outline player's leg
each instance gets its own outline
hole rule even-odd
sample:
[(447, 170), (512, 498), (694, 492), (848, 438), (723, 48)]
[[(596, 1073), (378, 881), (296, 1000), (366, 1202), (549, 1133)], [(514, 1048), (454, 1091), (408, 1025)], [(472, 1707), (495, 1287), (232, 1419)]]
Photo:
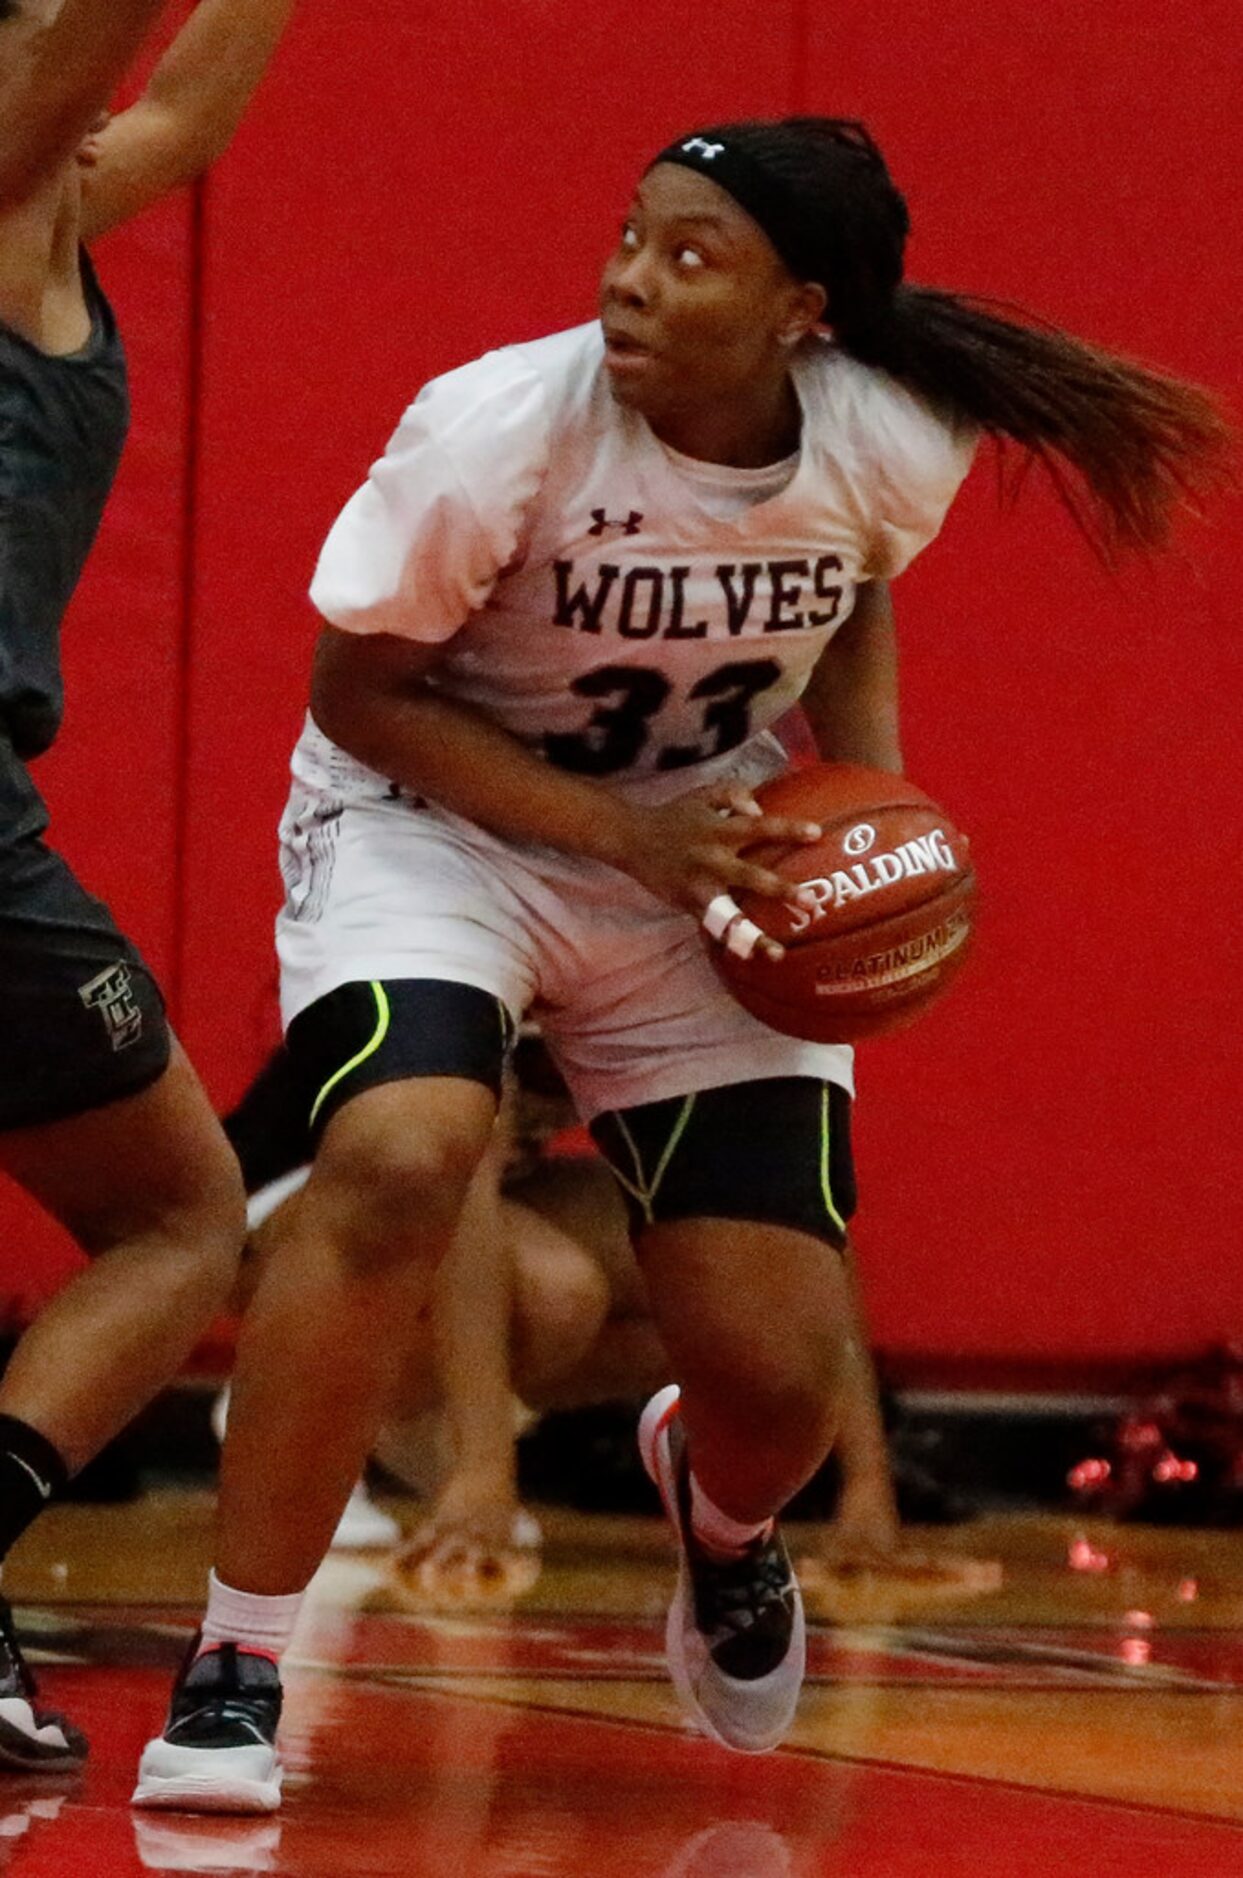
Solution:
[(845, 1357), (846, 1291), (841, 1265), (827, 1257), (823, 1243), (783, 1227), (709, 1218), (652, 1225), (639, 1243), (656, 1319), (682, 1394), (681, 1415), (694, 1456), (695, 1482), (729, 1520), (754, 1530), (775, 1515), (818, 1470), (833, 1446), (839, 1419), (839, 1393)]
[(301, 1595), (323, 1555), (392, 1393), (402, 1325), (410, 1320), (452, 1238), (465, 1195), (492, 1131), (509, 1024), (496, 998), (465, 985), (400, 981), (346, 985), (313, 1004), (290, 1026), (289, 1047), (315, 1097), (312, 1120), (321, 1130), (309, 1183), (277, 1219), (241, 1334), (220, 1481), (217, 1560), (198, 1652), (181, 1672), (164, 1735), (145, 1752), (136, 1799), (140, 1804), (210, 1810), (269, 1810), (280, 1802), (275, 1737), (280, 1701), (277, 1662), (291, 1635)]
[[(237, 1267), (243, 1227), (243, 1204), (238, 1171), (205, 1097), (183, 1056), (179, 1052), (153, 1087), (68, 1120), (0, 1134), (0, 1165), (67, 1227), (94, 1262), (49, 1303), (17, 1345), (0, 1386), (0, 1559), (58, 1490), (169, 1381), (225, 1298)], [(40, 1771), (78, 1764), (87, 1752), (85, 1740), (64, 1718), (41, 1709), (6, 1608), (0, 1601), (0, 1766)]]
[[(387, 1466), (435, 1501), (407, 1549), (407, 1559), (457, 1542), (508, 1546), (517, 1511), (513, 1473), (514, 1411), (510, 1369), (510, 1309), (513, 1302), (515, 1334), (518, 1324), (516, 1253), (523, 1211), (501, 1201), (498, 1192), (505, 1129), (500, 1124), (474, 1177), (449, 1251), (439, 1266), (431, 1298), (415, 1298), (411, 1313), (393, 1330), (398, 1373), (377, 1446)], [(234, 1308), (244, 1311), (277, 1244), (290, 1232), (314, 1152), (307, 1120), (316, 1091), (304, 1087), (288, 1049), (272, 1057), (224, 1123), (250, 1190), (266, 1182), (250, 1201), (247, 1252)], [(602, 1285), (590, 1258), (581, 1253), (560, 1276), (566, 1280), (539, 1318), (549, 1361), (571, 1362), (592, 1335), (603, 1306), (582, 1326)], [(334, 1546), (396, 1543), (401, 1529), (368, 1500), (361, 1479), (352, 1493), (333, 1540)]]
[(96, 1262), (43, 1313), (13, 1358), (0, 1391), (0, 1412), (34, 1421), (71, 1472), (82, 1466), (170, 1374), (221, 1300), (236, 1263), (242, 1236), (241, 1185), (233, 1158), (190, 1065), (171, 1040), (161, 996), (152, 975), (99, 900), (86, 892), (67, 865), (43, 840), (47, 812), (26, 770), (0, 737), (0, 965), (6, 997), (0, 1064), (0, 1169), (29, 1190)]
[(0, 1165), (69, 1231), (93, 1262), (47, 1305), (15, 1350), (0, 1384), (0, 1414), (30, 1423), (55, 1445), (70, 1475), (78, 1470), (146, 1404), (188, 1355), (212, 1314), (221, 1307), (235, 1276), (244, 1227), (243, 1197), (237, 1167), (197, 1077), (176, 1046), (169, 1067), (149, 1089), (66, 1120), (0, 1134)]
[[(313, 1151), (308, 1118), (314, 1093), (307, 1094), (283, 1044), (269, 1057), (234, 1107), (222, 1117), (224, 1130), (238, 1158), (247, 1195), (247, 1231), (241, 1269), (229, 1306), (232, 1315), (243, 1317), (253, 1295), (266, 1254), (266, 1245), (284, 1226), (272, 1222), (284, 1206), (293, 1204), (309, 1176)], [(333, 1537), (333, 1550), (357, 1551), (391, 1547), (401, 1538), (401, 1526), (371, 1498), (364, 1476), (354, 1485)], [(212, 1429), (222, 1443), (227, 1425), (230, 1389), (227, 1384), (216, 1398), (211, 1415)]]
[(847, 1093), (833, 1084), (793, 1075), (710, 1089), (597, 1118), (592, 1130), (625, 1192), (653, 1313), (684, 1395), (683, 1421), (695, 1440), (697, 1476), (705, 1492), (740, 1521), (762, 1521), (782, 1505), (818, 1470), (834, 1440), (846, 1343), (853, 1317), (843, 1253), (854, 1194)]
[(802, 1674), (803, 1622), (798, 1589), (773, 1521), (784, 1505), (824, 1462), (834, 1437), (850, 1318), (849, 1290), (841, 1255), (854, 1195), (846, 1092), (801, 1076), (708, 1090), (599, 1117), (592, 1128), (626, 1192), (653, 1311), (677, 1384), (653, 1399), (641, 1426), (641, 1448), (680, 1539), (682, 1566), (668, 1632), (670, 1664), (682, 1699), (704, 1728), (730, 1745), (754, 1752), (777, 1745), (792, 1718)]
[(839, 1425), (835, 1451), (840, 1484), (830, 1547), (832, 1555), (839, 1563), (868, 1563), (890, 1558), (901, 1544), (900, 1521), (877, 1379), (871, 1354), (868, 1324), (853, 1247), (848, 1244), (844, 1254), (850, 1312), (839, 1397)]
[(269, 1597), (303, 1589), (322, 1557), (393, 1391), (400, 1351), (391, 1329), (413, 1317), (454, 1230), (467, 1185), (491, 1128), (495, 1105), (488, 1089), (474, 1082), (436, 1078), (382, 1086), (360, 1094), (336, 1115), (326, 1130), (306, 1189), (273, 1225), (266, 1264), (242, 1328), (221, 1474), (218, 1576), (227, 1583)]
[[(224, 1298), (236, 1268), (242, 1233), (242, 1194), (235, 1162), (192, 1070), (170, 1039), (160, 991), (101, 903), (85, 892), (62, 859), (41, 840), (47, 815), (26, 771), (0, 739), (0, 966), (7, 994), (0, 1062), (0, 1170), (25, 1187), (69, 1231), (94, 1262), (53, 1300), (23, 1337), (0, 1385), (0, 1559), (54, 1494), (168, 1381)], [(61, 1750), (53, 1737), (39, 1734), (20, 1652), (5, 1618), (0, 1680), (0, 1761), (42, 1767)], [(68, 1758), (80, 1758), (85, 1746), (75, 1736)]]
[[(651, 1316), (646, 1288), (630, 1240), (624, 1208), (614, 1180), (601, 1157), (576, 1157), (538, 1162), (510, 1192), (509, 1204), (519, 1216), (510, 1235), (516, 1249), (514, 1328), (514, 1388), (534, 1409), (569, 1408), (607, 1401), (644, 1400), (671, 1379), (670, 1363)], [(894, 1552), (900, 1533), (876, 1379), (869, 1352), (869, 1335), (852, 1246), (843, 1251), (850, 1308), (837, 1399), (839, 1418), (834, 1454), (841, 1478), (832, 1549), (834, 1558), (877, 1558)], [(597, 1312), (601, 1284), (608, 1302), (596, 1332), (571, 1367), (563, 1358), (568, 1345), (577, 1343)], [(533, 1238), (523, 1226), (523, 1216), (535, 1226)]]
[(559, 1388), (579, 1370), (598, 1340), (609, 1313), (611, 1299), (607, 1278), (590, 1250), (551, 1219), (518, 1200), (503, 1200), (501, 1215), (513, 1265), (511, 1350), (513, 1390), (531, 1407), (542, 1407), (556, 1398)]
[(515, 1390), (534, 1410), (566, 1409), (598, 1403), (643, 1399), (669, 1378), (668, 1362), (652, 1319), (643, 1279), (631, 1246), (625, 1211), (605, 1161), (593, 1157), (546, 1162), (533, 1168), (507, 1196), (515, 1258), (513, 1353)]
[[(405, 1340), (402, 1383), (377, 1451), (386, 1465), (427, 1492), (435, 1481), (433, 1508), (402, 1550), (397, 1569), (426, 1594), (492, 1596), (531, 1584), (539, 1528), (516, 1499), (515, 1447), (521, 1409), (568, 1408), (597, 1401), (641, 1400), (668, 1377), (626, 1232), (625, 1215), (604, 1162), (528, 1168), (515, 1189), (524, 1199), (496, 1195), (496, 1152), (491, 1153), (476, 1179), (452, 1249), (437, 1274), (433, 1322), (420, 1324)], [(438, 1366), (428, 1361), (428, 1345), (437, 1345)]]
[[(237, 1267), (243, 1224), (242, 1192), (234, 1162), (197, 1080), (179, 1052), (153, 1087), (68, 1120), (0, 1134), (0, 1168), (18, 1180), (72, 1233), (94, 1262), (51, 1301), (21, 1339), (0, 1385), (0, 1559), (49, 1501), (169, 1381), (224, 1300)], [(0, 1765), (39, 1771), (78, 1764), (88, 1751), (83, 1737), (64, 1718), (41, 1709), (6, 1607), (0, 1601)]]

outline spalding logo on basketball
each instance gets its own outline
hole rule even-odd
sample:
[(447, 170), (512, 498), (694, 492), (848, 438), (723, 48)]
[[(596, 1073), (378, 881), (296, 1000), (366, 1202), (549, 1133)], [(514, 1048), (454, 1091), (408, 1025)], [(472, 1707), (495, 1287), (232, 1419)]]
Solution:
[(815, 821), (823, 828), (819, 841), (791, 846), (758, 845), (746, 853), (809, 894), (813, 903), (805, 907), (739, 892), (735, 897), (745, 914), (786, 948), (786, 958), (774, 963), (757, 953), (744, 961), (717, 944), (710, 947), (714, 965), (732, 992), (752, 1014), (782, 1032), (814, 1041), (849, 1042), (906, 1026), (943, 992), (966, 960), (975, 887), (968, 840), (934, 801), (901, 777), (856, 766), (825, 764), (787, 773), (756, 791), (765, 812)]

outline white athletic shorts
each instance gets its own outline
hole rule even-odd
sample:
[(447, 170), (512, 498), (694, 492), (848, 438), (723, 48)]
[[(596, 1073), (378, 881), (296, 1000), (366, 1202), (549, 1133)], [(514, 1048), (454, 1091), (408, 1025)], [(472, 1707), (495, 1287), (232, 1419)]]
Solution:
[[(697, 923), (612, 867), (546, 847), (503, 840), (459, 816), (406, 794), (335, 746), (309, 719), (292, 761), (293, 787), (281, 826), (281, 862), (287, 897), (276, 926), (284, 1023), (349, 981), (431, 979), (467, 984), (499, 998), (515, 1021), (535, 1016), (582, 1117), (744, 1081), (799, 1075), (853, 1087), (851, 1049), (788, 1038), (751, 1017), (726, 991), (709, 964)], [(782, 767), (785, 756), (772, 738), (739, 759), (737, 777), (755, 785)]]

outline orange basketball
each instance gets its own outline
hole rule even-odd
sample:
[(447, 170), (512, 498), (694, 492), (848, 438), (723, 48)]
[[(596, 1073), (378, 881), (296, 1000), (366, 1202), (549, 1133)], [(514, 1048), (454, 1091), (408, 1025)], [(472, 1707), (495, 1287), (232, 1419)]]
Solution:
[(746, 854), (816, 897), (814, 910), (740, 891), (734, 896), (744, 915), (787, 949), (783, 960), (737, 956), (718, 942), (708, 942), (713, 964), (733, 994), (753, 1015), (781, 1032), (813, 1041), (846, 1043), (904, 1027), (940, 995), (961, 968), (969, 948), (975, 881), (967, 839), (934, 800), (897, 775), (853, 765), (823, 764), (786, 773), (755, 792), (765, 812), (818, 822), (823, 830), (818, 842), (795, 845), (758, 844)]

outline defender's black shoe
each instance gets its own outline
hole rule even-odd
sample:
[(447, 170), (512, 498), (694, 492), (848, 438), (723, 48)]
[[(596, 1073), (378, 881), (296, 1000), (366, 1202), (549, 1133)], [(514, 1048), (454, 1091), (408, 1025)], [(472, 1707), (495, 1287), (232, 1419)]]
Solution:
[(0, 1596), (0, 1769), (54, 1773), (74, 1771), (88, 1758), (87, 1739), (61, 1715), (38, 1706), (36, 1682), (23, 1657), (7, 1601)]

